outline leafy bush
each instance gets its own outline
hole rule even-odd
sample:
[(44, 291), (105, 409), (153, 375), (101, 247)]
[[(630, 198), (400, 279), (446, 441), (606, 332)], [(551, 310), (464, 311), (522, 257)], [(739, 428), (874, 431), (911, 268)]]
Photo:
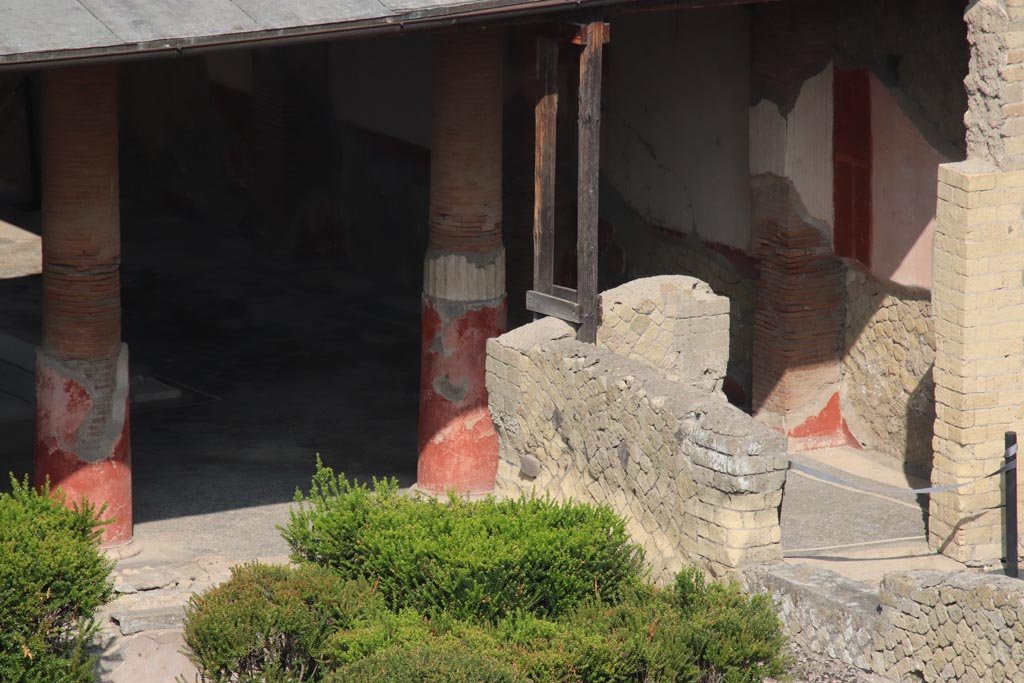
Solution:
[(26, 683), (72, 683), (92, 681), (94, 658), (85, 651), (95, 634), (94, 611), (110, 598), (111, 585), (108, 579), (112, 564), (98, 549), (101, 534), (98, 516), (103, 512), (87, 505), (68, 510), (60, 493), (51, 497), (48, 486), (37, 493), (26, 481), (20, 482), (11, 477), (12, 493), (0, 493), (0, 681), (16, 681)]
[(234, 568), (230, 580), (206, 593), (192, 598), (186, 612), (184, 638), (203, 681), (218, 682), (273, 681), (283, 683), (296, 681), (319, 680), (321, 650), (328, 637), (335, 631), (352, 628), (363, 615), (384, 611), (383, 602), (369, 584), (361, 581), (345, 581), (332, 571), (312, 565), (295, 568), (255, 564)]
[[(528, 614), (513, 614), (493, 624), (440, 617), (431, 620), (409, 611), (331, 638), (327, 650), (343, 645), (343, 651), (354, 659), (328, 655), (336, 674), (325, 679), (334, 683), (375, 680), (417, 681), (433, 668), (444, 676), (425, 680), (490, 681), (528, 681), (532, 683), (607, 683), (644, 681), (648, 683), (750, 683), (783, 673), (782, 642), (777, 621), (766, 599), (745, 597), (734, 585), (707, 584), (697, 572), (687, 572), (685, 580), (694, 589), (684, 594), (674, 590), (663, 591), (648, 587), (632, 592), (616, 605), (586, 604), (562, 618), (552, 621)], [(751, 630), (746, 637), (736, 625), (747, 623)], [(363, 646), (359, 649), (348, 647), (354, 640)]]
[(677, 638), (696, 656), (699, 667), (703, 670), (716, 672), (723, 683), (756, 683), (768, 676), (778, 676), (784, 671), (785, 662), (781, 654), (785, 640), (779, 620), (773, 610), (770, 597), (765, 594), (745, 595), (736, 583), (708, 583), (699, 570), (691, 568), (683, 571), (677, 576), (674, 588), (674, 597), (683, 617)]
[(346, 667), (327, 679), (332, 683), (458, 683), (528, 683), (527, 679), (491, 656), (476, 651), (471, 647), (452, 639), (436, 640), (405, 646), (394, 646), (380, 650)]
[(347, 578), (363, 577), (378, 587), (391, 609), (412, 608), (429, 615), (444, 611), (456, 618), (478, 618), (494, 621), (514, 611), (527, 611), (541, 616), (558, 617), (589, 598), (613, 603), (641, 577), (642, 557), (640, 549), (629, 541), (623, 520), (608, 508), (543, 499), (466, 502), (453, 497), (446, 503), (413, 499), (399, 495), (395, 481), (375, 482), (373, 489), (352, 483), (319, 464), (308, 497), (296, 494), (299, 504), (283, 533), (297, 558), (331, 567)]
[(395, 682), (520, 683), (755, 683), (784, 672), (781, 628), (767, 596), (745, 596), (736, 585), (708, 582), (698, 570), (683, 571), (669, 590), (659, 589), (641, 582), (641, 557), (626, 538), (623, 521), (606, 508), (538, 500), (464, 502), (453, 498), (447, 504), (401, 497), (394, 482), (376, 482), (373, 488), (357, 485), (319, 465), (308, 499), (298, 495), (299, 504), (283, 532), (297, 559), (311, 561), (296, 569), (252, 565), (236, 570), (229, 583), (194, 601), (187, 614), (186, 638), (205, 681), (245, 683), (259, 681)]

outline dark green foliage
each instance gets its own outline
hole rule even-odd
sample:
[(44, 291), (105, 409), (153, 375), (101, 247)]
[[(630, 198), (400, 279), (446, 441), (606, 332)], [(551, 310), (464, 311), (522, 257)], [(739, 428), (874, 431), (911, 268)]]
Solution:
[(707, 583), (700, 571), (692, 568), (683, 571), (677, 577), (674, 589), (676, 603), (683, 613), (685, 628), (678, 633), (682, 642), (696, 655), (698, 664), (703, 669), (717, 672), (722, 683), (757, 683), (767, 676), (779, 676), (785, 666), (781, 654), (785, 639), (768, 595), (745, 595), (736, 583)]
[(527, 679), (488, 654), (479, 652), (465, 644), (450, 638), (433, 640), (408, 646), (395, 646), (380, 650), (346, 667), (327, 679), (332, 683), (530, 683)]
[(12, 493), (0, 493), (0, 681), (24, 683), (72, 683), (94, 681), (93, 658), (85, 651), (96, 631), (92, 618), (96, 609), (110, 598), (111, 587), (108, 578), (112, 565), (98, 549), (101, 533), (97, 510), (87, 505), (68, 510), (61, 495), (50, 497), (48, 487), (39, 492), (11, 477)]
[(493, 621), (518, 610), (549, 617), (562, 615), (589, 597), (614, 603), (628, 587), (639, 582), (643, 558), (638, 547), (629, 542), (623, 520), (607, 508), (571, 503), (560, 504), (545, 499), (467, 502), (453, 498), (445, 503), (412, 499), (399, 495), (396, 482), (376, 482), (373, 489), (352, 483), (319, 464), (309, 496), (296, 495), (300, 504), (283, 533), (297, 558), (331, 567), (347, 578), (363, 577), (378, 587), (391, 609), (412, 608), (430, 615), (443, 611), (456, 618), (477, 618)]
[[(685, 608), (678, 592), (644, 588), (632, 592), (616, 605), (585, 604), (556, 621), (527, 614), (513, 614), (494, 624), (444, 618), (429, 619), (408, 611), (376, 623), (371, 619), (353, 631), (334, 634), (326, 649), (340, 648), (344, 656), (328, 655), (335, 673), (326, 680), (333, 682), (377, 680), (415, 680), (433, 667), (460, 681), (514, 680), (535, 683), (742, 683), (762, 681), (766, 676), (778, 676), (784, 671), (778, 623), (767, 602), (740, 594), (735, 587), (704, 583), (697, 573), (688, 573), (689, 579), (699, 582), (695, 601)], [(736, 623), (747, 618), (752, 631), (746, 638), (733, 633)], [(476, 669), (486, 672), (476, 679), (471, 675)]]
[(320, 651), (331, 633), (353, 627), (359, 617), (384, 611), (382, 601), (369, 585), (360, 581), (346, 581), (333, 572), (313, 565), (304, 565), (298, 568), (251, 564), (235, 568), (229, 581), (200, 596), (193, 597), (186, 611), (185, 640), (203, 681), (215, 682), (241, 682), (272, 681), (282, 683), (320, 679)]
[(229, 583), (194, 601), (187, 616), (186, 637), (206, 681), (253, 683), (257, 681), (395, 682), (514, 683), (755, 683), (784, 672), (781, 627), (766, 596), (745, 596), (735, 584), (708, 583), (697, 569), (684, 571), (670, 590), (657, 589), (642, 582), (639, 553), (627, 540), (623, 521), (607, 509), (539, 500), (465, 502), (454, 499), (445, 504), (402, 497), (393, 482), (377, 482), (373, 489), (356, 485), (320, 466), (308, 498), (302, 498), (284, 533), (299, 560), (312, 561), (297, 570), (252, 566), (237, 570)]

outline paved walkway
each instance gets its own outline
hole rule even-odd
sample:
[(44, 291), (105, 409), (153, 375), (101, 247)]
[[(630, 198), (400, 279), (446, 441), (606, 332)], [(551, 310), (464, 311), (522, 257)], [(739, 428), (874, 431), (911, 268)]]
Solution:
[[(787, 481), (782, 514), (782, 542), (787, 562), (798, 562), (834, 571), (851, 579), (876, 585), (887, 572), (926, 568), (956, 571), (964, 568), (959, 563), (931, 551), (926, 543), (927, 497), (911, 494), (864, 492), (850, 487), (818, 480), (792, 470)], [(854, 482), (912, 488), (928, 487), (930, 483), (918, 473), (905, 471), (899, 462), (881, 454), (849, 448), (839, 448), (794, 455), (794, 460)]]

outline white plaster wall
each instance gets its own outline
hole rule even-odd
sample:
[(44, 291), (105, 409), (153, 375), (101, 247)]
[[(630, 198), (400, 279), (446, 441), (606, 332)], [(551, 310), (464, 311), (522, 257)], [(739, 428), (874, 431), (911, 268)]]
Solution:
[(878, 277), (904, 285), (931, 289), (932, 261), (932, 248), (936, 219), (937, 167), (951, 161), (930, 145), (907, 117), (887, 87), (873, 76), (871, 82), (872, 151), (873, 161), (872, 188), (872, 273)]
[(750, 32), (748, 14), (739, 7), (617, 17), (607, 50), (608, 66), (603, 125), (604, 145), (602, 172), (634, 210), (652, 223), (682, 232), (696, 231), (705, 239), (745, 249), (750, 241), (749, 151), (748, 147)]
[(331, 100), (334, 113), (337, 118), (367, 129), (403, 140), (426, 148), (430, 147), (432, 100), (432, 37), (426, 34), (363, 40), (338, 41), (330, 45)]
[(831, 229), (834, 225), (833, 178), (833, 67), (831, 63), (804, 83), (792, 111), (783, 116), (776, 104), (763, 99), (750, 109), (749, 131), (750, 141), (750, 174), (770, 173), (791, 179), (809, 214), (825, 223)]
[(787, 119), (786, 174), (791, 178), (809, 213), (832, 227), (834, 223), (833, 179), (833, 115), (834, 101), (832, 64), (818, 74), (807, 80), (803, 85), (797, 100)]

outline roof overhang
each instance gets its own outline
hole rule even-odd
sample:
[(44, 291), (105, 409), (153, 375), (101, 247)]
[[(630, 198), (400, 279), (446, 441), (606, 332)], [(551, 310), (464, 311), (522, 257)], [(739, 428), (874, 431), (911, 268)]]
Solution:
[(0, 0), (0, 68), (31, 68), (85, 61), (116, 61), (145, 56), (163, 56), (236, 47), (248, 47), (342, 37), (392, 34), (552, 12), (595, 8), (611, 5), (635, 9), (740, 4), (758, 0), (595, 0)]

